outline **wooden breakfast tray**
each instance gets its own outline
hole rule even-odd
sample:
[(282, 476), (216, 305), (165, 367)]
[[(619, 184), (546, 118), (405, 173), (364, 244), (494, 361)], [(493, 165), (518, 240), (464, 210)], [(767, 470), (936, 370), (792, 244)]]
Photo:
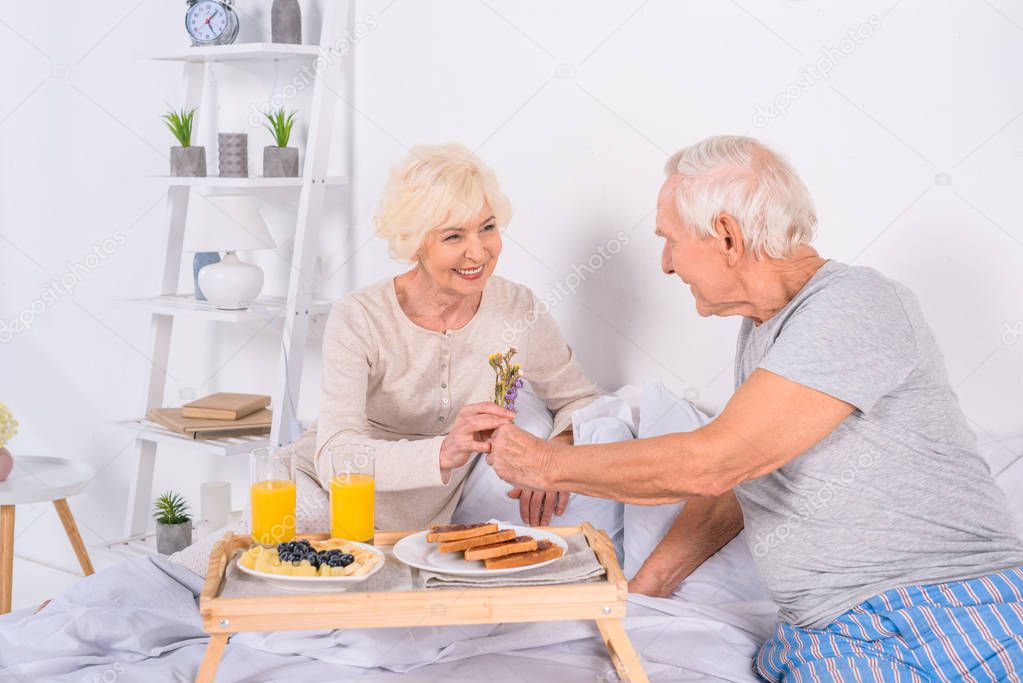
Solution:
[[(211, 637), (195, 681), (199, 683), (212, 683), (230, 634), (247, 631), (306, 630), (348, 628), (374, 628), (594, 619), (619, 677), (633, 683), (649, 683), (645, 671), (620, 620), (626, 613), (627, 581), (617, 561), (611, 541), (606, 533), (585, 523), (579, 526), (547, 527), (543, 529), (564, 537), (582, 533), (607, 574), (599, 580), (582, 583), (536, 586), (422, 589), (399, 591), (276, 594), (250, 597), (221, 597), (230, 561), (253, 543), (251, 537), (228, 534), (212, 548), (208, 573), (198, 602), (204, 627)], [(373, 541), (375, 546), (393, 546), (398, 540), (416, 531), (377, 532)], [(322, 541), (328, 534), (303, 534), (296, 537)]]

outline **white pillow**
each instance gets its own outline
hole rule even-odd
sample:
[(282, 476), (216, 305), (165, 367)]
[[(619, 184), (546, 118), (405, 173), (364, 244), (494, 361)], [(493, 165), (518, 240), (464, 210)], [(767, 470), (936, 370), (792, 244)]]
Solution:
[[(708, 422), (709, 418), (687, 401), (679, 398), (659, 382), (646, 385), (640, 400), (638, 438), (647, 438), (697, 429)], [(628, 579), (632, 578), (666, 533), (682, 508), (683, 503), (652, 506), (625, 504), (624, 509), (625, 536), (624, 540), (625, 562), (624, 570)]]
[[(674, 593), (674, 597), (690, 602), (715, 604), (727, 602), (769, 600), (758, 575), (743, 532), (694, 571)], [(660, 383), (652, 383), (645, 387), (640, 403), (639, 414), (638, 438), (644, 438), (694, 430), (709, 422), (710, 418), (700, 411), (690, 402), (675, 395)], [(671, 526), (684, 503), (654, 506), (624, 505), (624, 526), (625, 574), (631, 579)]]

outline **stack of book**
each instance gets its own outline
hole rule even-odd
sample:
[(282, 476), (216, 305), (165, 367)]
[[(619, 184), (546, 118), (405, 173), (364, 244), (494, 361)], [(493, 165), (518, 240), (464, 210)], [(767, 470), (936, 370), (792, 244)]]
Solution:
[(272, 413), (267, 407), (270, 403), (270, 396), (224, 392), (212, 394), (177, 408), (158, 408), (150, 410), (147, 416), (149, 420), (161, 426), (194, 439), (266, 434), (271, 430)]

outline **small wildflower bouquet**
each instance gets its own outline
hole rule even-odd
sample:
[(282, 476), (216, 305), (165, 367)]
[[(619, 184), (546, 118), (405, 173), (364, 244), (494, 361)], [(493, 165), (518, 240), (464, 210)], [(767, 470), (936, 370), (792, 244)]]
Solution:
[(511, 410), (515, 410), (515, 401), (518, 389), (523, 386), (520, 364), (510, 362), (517, 351), (516, 347), (510, 347), (504, 354), (498, 353), (491, 354), (488, 359), (490, 366), (494, 369), (496, 376), (494, 396), (494, 403)]
[(0, 403), (0, 448), (3, 448), (9, 440), (17, 434), (18, 421), (14, 419), (13, 415), (9, 409), (5, 404)]

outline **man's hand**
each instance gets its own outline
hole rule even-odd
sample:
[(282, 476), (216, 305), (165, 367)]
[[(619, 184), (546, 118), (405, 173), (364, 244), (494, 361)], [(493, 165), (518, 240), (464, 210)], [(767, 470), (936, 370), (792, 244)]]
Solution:
[(671, 596), (679, 584), (661, 577), (655, 576), (652, 571), (646, 571), (645, 567), (640, 569), (628, 584), (628, 592), (641, 594), (653, 597), (667, 598)]
[(508, 492), (508, 497), (520, 499), (520, 515), (523, 522), (532, 526), (548, 526), (553, 516), (559, 516), (565, 513), (571, 494), (566, 491), (540, 491), (515, 487)]
[(486, 459), (501, 479), (515, 486), (541, 491), (546, 491), (555, 488), (548, 484), (548, 471), (551, 466), (554, 448), (546, 441), (536, 438), (512, 423), (503, 425), (496, 429), (490, 441), (491, 447)]
[(688, 500), (668, 530), (629, 583), (629, 591), (655, 597), (670, 597), (682, 582), (705, 561), (734, 538), (743, 528), (742, 512), (734, 493), (730, 492), (714, 498)]

